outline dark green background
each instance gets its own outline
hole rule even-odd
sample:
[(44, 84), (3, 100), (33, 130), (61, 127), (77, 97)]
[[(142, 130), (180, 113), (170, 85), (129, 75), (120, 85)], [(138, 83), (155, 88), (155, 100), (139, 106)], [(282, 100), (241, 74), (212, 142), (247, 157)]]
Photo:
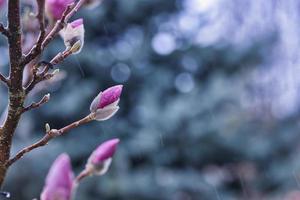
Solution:
[[(51, 92), (51, 101), (41, 108), (25, 114), (19, 127), (14, 142), (12, 153), (42, 137), (44, 130), (44, 124), (48, 122), (54, 128), (59, 128), (88, 114), (90, 102), (99, 91), (116, 84), (124, 84), (124, 89), (121, 99), (119, 112), (110, 120), (103, 122), (92, 122), (50, 142), (46, 147), (34, 151), (19, 161), (10, 169), (3, 189), (12, 192), (12, 199), (23, 200), (38, 197), (44, 184), (44, 179), (51, 164), (60, 153), (66, 152), (70, 155), (74, 170), (77, 174), (84, 166), (89, 155), (98, 144), (110, 138), (120, 137), (121, 141), (109, 172), (104, 177), (94, 177), (84, 180), (78, 190), (76, 200), (178, 200), (289, 199), (299, 188), (298, 179), (300, 171), (299, 102), (298, 66), (299, 42), (299, 17), (299, 1), (267, 0), (216, 0), (212, 1), (202, 0), (106, 0), (102, 5), (94, 10), (83, 9), (76, 17), (83, 17), (86, 31), (84, 48), (80, 54), (69, 58), (59, 66), (63, 79), (51, 85), (49, 89), (38, 92), (32, 99), (36, 100), (46, 92)], [(59, 37), (46, 51), (44, 60), (48, 60), (65, 47)], [(0, 55), (0, 70), (5, 73), (7, 66), (5, 40), (1, 40)], [(5, 87), (1, 87), (0, 108), (4, 109), (6, 101)]]

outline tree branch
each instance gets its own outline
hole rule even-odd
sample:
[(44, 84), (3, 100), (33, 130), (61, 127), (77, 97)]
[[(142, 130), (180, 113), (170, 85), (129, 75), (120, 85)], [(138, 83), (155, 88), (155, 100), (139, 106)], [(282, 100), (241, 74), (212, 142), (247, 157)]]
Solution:
[(23, 149), (10, 159), (10, 152), (13, 136), (20, 119), (22, 113), (31, 109), (36, 108), (48, 101), (46, 96), (37, 103), (33, 103), (27, 107), (24, 108), (24, 102), (27, 94), (35, 85), (41, 81), (52, 77), (55, 73), (48, 74), (49, 69), (63, 60), (72, 53), (68, 50), (58, 54), (48, 63), (44, 64), (42, 72), (38, 73), (39, 65), (35, 65), (35, 78), (26, 89), (22, 87), (23, 71), (25, 66), (40, 55), (46, 47), (58, 34), (65, 26), (68, 21), (78, 10), (85, 1), (86, 0), (78, 0), (74, 3), (68, 6), (64, 12), (61, 19), (57, 21), (55, 25), (47, 35), (45, 28), (45, 18), (44, 14), (45, 4), (45, 0), (37, 0), (38, 8), (37, 18), (39, 22), (40, 32), (36, 44), (31, 49), (28, 54), (23, 56), (22, 46), (20, 10), (20, 0), (8, 0), (8, 11), (7, 15), (8, 21), (8, 25), (7, 29), (3, 24), (0, 24), (0, 34), (6, 35), (8, 40), (9, 52), (10, 69), (8, 78), (2, 75), (0, 77), (1, 81), (5, 82), (8, 86), (9, 98), (8, 113), (4, 123), (0, 130), (0, 188), (4, 180), (6, 172), (9, 166), (27, 153), (36, 148), (46, 145), (53, 138), (63, 134), (76, 127), (82, 124), (89, 122), (95, 117), (91, 114), (82, 119), (62, 128), (58, 130), (50, 128), (46, 130), (46, 134), (42, 139), (30, 146)]
[(5, 77), (5, 76), (0, 73), (0, 80), (6, 84), (8, 87), (9, 85), (9, 79)]
[(9, 32), (4, 26), (1, 22), (0, 24), (0, 33), (1, 33), (7, 37), (9, 36)]
[(81, 171), (79, 175), (78, 174), (74, 180), (74, 184), (75, 186), (79, 185), (79, 182), (83, 179), (91, 175), (90, 171), (89, 171), (85, 169)]
[(20, 8), (20, 4), (19, 0), (8, 0), (8, 12), (7, 16), (8, 20), (8, 32), (9, 30), (8, 39), (9, 51), (10, 69), (9, 78), (10, 82), (9, 87), (9, 100), (8, 113), (5, 121), (3, 126), (0, 130), (0, 186), (2, 185), (7, 169), (5, 165), (10, 156), (10, 151), (13, 135), (18, 124), (21, 116), (24, 102), (25, 98), (25, 92), (22, 86), (22, 76), (24, 65), (21, 65), (20, 62), (22, 57), (21, 36)]
[(37, 51), (41, 51), (42, 44), (46, 34), (45, 25), (45, 0), (37, 0), (38, 7), (38, 11), (37, 16), (36, 16), (39, 22), (40, 33), (36, 44), (36, 49)]
[(44, 49), (55, 37), (60, 31), (61, 30), (64, 28), (66, 23), (67, 23), (67, 19), (66, 18), (70, 12), (74, 9), (75, 5), (73, 2), (72, 4), (68, 5), (62, 16), (60, 20), (57, 21), (53, 28), (46, 37), (44, 41), (43, 40), (42, 48)]
[(24, 65), (21, 65), (20, 61), (22, 57), (21, 36), (21, 30), (20, 13), (20, 9), (19, 0), (12, 0), (8, 1), (8, 30), (10, 34), (9, 33), (8, 41), (9, 45), (10, 67), (10, 78), (12, 81), (13, 87), (16, 87), (16, 89), (22, 89), (22, 72)]
[(6, 162), (6, 166), (8, 167), (15, 162), (21, 158), (27, 153), (37, 148), (44, 146), (52, 139), (58, 136), (62, 135), (66, 133), (72, 129), (77, 127), (83, 124), (85, 124), (93, 120), (93, 116), (94, 115), (90, 114), (89, 115), (60, 129), (58, 130), (56, 129), (46, 130), (46, 135), (41, 139), (35, 143), (27, 147), (26, 147), (17, 153), (14, 157), (10, 159)]
[(30, 51), (25, 57), (22, 63), (26, 65), (27, 64), (36, 57), (41, 54), (44, 49), (55, 37), (65, 26), (65, 25), (72, 16), (76, 13), (86, 0), (80, 0), (76, 3), (75, 3), (68, 5), (62, 16), (60, 20), (57, 21), (53, 28), (47, 35), (41, 44), (40, 48), (37, 47), (39, 46), (34, 46)]
[[(44, 80), (49, 79), (55, 74), (47, 74), (49, 70), (49, 69), (63, 61), (70, 55), (72, 54), (72, 51), (70, 50), (66, 50), (63, 52), (61, 52), (56, 55), (49, 63), (45, 62), (38, 63), (34, 68), (33, 73), (33, 79), (29, 85), (28, 85), (25, 90), (27, 95), (33, 88), (34, 88), (36, 84)], [(38, 73), (38, 69), (40, 65), (44, 65), (44, 70), (43, 68), (42, 72)]]
[(37, 108), (44, 104), (48, 102), (50, 98), (50, 94), (48, 93), (49, 94), (45, 95), (44, 96), (40, 101), (36, 103), (37, 102), (34, 102), (28, 106), (23, 109), (23, 112), (29, 111), (29, 110)]
[(78, 11), (83, 4), (84, 4), (86, 0), (79, 0), (74, 7), (67, 15), (65, 18), (65, 22), (69, 22), (68, 21), (76, 12), (78, 12)]

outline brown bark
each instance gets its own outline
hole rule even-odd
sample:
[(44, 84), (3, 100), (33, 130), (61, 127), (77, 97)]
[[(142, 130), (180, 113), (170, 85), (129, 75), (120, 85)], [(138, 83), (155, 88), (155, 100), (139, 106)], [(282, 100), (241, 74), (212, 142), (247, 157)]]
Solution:
[(7, 169), (6, 167), (0, 166), (0, 181), (2, 184), (3, 180), (4, 182), (5, 176)]
[(1, 129), (0, 134), (0, 187), (4, 180), (7, 169), (6, 163), (10, 156), (10, 152), (13, 135), (20, 119), (23, 105), (25, 97), (25, 93), (22, 87), (22, 76), (23, 66), (19, 65), (22, 57), (21, 41), (20, 18), (20, 9), (19, 0), (8, 0), (8, 29), (9, 33), (8, 38), (9, 47), (10, 69), (10, 73), (9, 80), (10, 78), (9, 93), (9, 103), (8, 114), (4, 125)]

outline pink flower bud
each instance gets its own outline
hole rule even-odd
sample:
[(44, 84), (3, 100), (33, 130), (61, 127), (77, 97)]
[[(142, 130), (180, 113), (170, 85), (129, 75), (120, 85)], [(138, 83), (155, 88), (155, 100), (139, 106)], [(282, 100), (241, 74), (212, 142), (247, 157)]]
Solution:
[(2, 9), (3, 8), (6, 1), (7, 0), (0, 0), (0, 9)]
[(45, 5), (45, 9), (47, 14), (49, 18), (53, 20), (57, 20), (61, 18), (68, 5), (73, 3), (76, 0), (46, 0)]
[(67, 24), (66, 28), (61, 31), (61, 36), (62, 36), (66, 47), (71, 50), (73, 54), (76, 54), (80, 52), (83, 46), (84, 42), (84, 28), (83, 19), (81, 18)]
[(73, 185), (73, 174), (69, 156), (66, 154), (61, 154), (55, 161), (52, 165), (48, 173), (43, 191), (41, 195), (41, 200), (70, 200), (71, 198), (72, 191)]
[(109, 168), (110, 164), (111, 164), (112, 158), (116, 150), (117, 146), (120, 141), (120, 140), (116, 138), (117, 139), (112, 139), (105, 142), (98, 146), (93, 152), (90, 156), (86, 165), (86, 170), (91, 174), (102, 175), (106, 173)]
[(123, 86), (121, 85), (117, 85), (112, 87), (111, 87), (102, 92), (100, 92), (96, 98), (93, 101), (90, 106), (90, 111), (93, 113), (96, 120), (101, 121), (109, 119), (111, 117), (118, 111), (119, 107), (118, 105), (122, 91)]

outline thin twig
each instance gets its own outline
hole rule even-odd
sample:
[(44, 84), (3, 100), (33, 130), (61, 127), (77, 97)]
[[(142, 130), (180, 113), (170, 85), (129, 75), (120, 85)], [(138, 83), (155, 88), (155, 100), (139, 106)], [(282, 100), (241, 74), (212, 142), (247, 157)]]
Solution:
[(71, 49), (68, 49), (63, 52), (58, 53), (50, 62), (51, 65), (53, 66), (58, 64), (62, 62), (66, 58), (70, 55), (72, 54), (72, 53)]
[(6, 84), (7, 85), (9, 85), (9, 79), (5, 77), (5, 76), (0, 73), (0, 80)]
[[(24, 58), (22, 63), (24, 64), (28, 64), (28, 63), (39, 55), (41, 54), (44, 49), (54, 38), (58, 33), (64, 26), (64, 24), (60, 21), (62, 20), (58, 20), (51, 31), (49, 32), (41, 42), (39, 46), (37, 45), (33, 46), (33, 47), (29, 52)], [(66, 14), (66, 12), (69, 12), (69, 6), (68, 6), (63, 15), (63, 18)]]
[(9, 35), (9, 30), (8, 32), (7, 27), (6, 29), (2, 23), (0, 23), (0, 33), (1, 33), (6, 36), (8, 37)]
[(69, 22), (68, 21), (76, 12), (78, 12), (78, 11), (83, 4), (84, 4), (86, 0), (79, 0), (70, 12), (69, 12), (65, 18), (65, 22)]
[(44, 146), (52, 139), (58, 136), (62, 135), (66, 133), (72, 129), (77, 127), (81, 125), (89, 122), (93, 120), (93, 116), (94, 115), (90, 114), (88, 116), (70, 124), (58, 130), (56, 129), (52, 129), (49, 131), (47, 131), (45, 136), (37, 142), (27, 147), (26, 147), (20, 151), (12, 158), (7, 161), (6, 164), (7, 168), (9, 166), (21, 158), (27, 153), (37, 148)]
[(63, 14), (61, 19), (57, 21), (53, 28), (46, 37), (42, 44), (42, 49), (44, 49), (54, 38), (60, 31), (61, 30), (65, 27), (65, 25), (67, 22), (66, 18), (68, 15), (76, 5), (74, 3), (69, 5), (68, 5), (66, 9)]
[(38, 11), (37, 18), (39, 22), (40, 33), (37, 41), (36, 47), (37, 51), (41, 51), (42, 43), (44, 39), (46, 34), (45, 25), (45, 0), (37, 0), (38, 7)]
[(86, 168), (85, 169), (81, 171), (79, 175), (73, 180), (73, 192), (72, 196), (75, 197), (76, 192), (80, 182), (81, 181), (85, 178), (90, 176), (91, 175), (91, 171)]
[[(34, 88), (36, 84), (44, 80), (50, 79), (54, 74), (47, 74), (49, 70), (49, 69), (63, 61), (70, 55), (72, 54), (71, 50), (66, 50), (63, 52), (61, 52), (56, 55), (49, 63), (47, 62), (41, 62), (37, 64), (34, 68), (33, 73), (33, 79), (29, 85), (28, 85), (25, 90), (27, 95), (33, 88)], [(38, 72), (38, 67), (42, 65), (44, 66), (43, 70), (39, 73)]]
[(48, 102), (50, 98), (50, 94), (46, 94), (40, 101), (36, 103), (37, 102), (34, 102), (28, 106), (23, 109), (23, 112), (29, 111), (29, 110), (37, 108), (44, 104)]
[(44, 49), (55, 37), (65, 26), (65, 25), (68, 21), (79, 9), (84, 3), (87, 0), (80, 0), (76, 3), (73, 3), (69, 5), (68, 5), (61, 18), (61, 19), (56, 22), (53, 28), (47, 35), (43, 41), (39, 50), (38, 47), (39, 46), (34, 46), (30, 51), (25, 57), (22, 63), (25, 64), (27, 64), (36, 57), (41, 54)]
[(84, 170), (80, 172), (80, 173), (74, 180), (74, 185), (78, 185), (81, 180), (91, 175), (90, 171), (85, 169)]

